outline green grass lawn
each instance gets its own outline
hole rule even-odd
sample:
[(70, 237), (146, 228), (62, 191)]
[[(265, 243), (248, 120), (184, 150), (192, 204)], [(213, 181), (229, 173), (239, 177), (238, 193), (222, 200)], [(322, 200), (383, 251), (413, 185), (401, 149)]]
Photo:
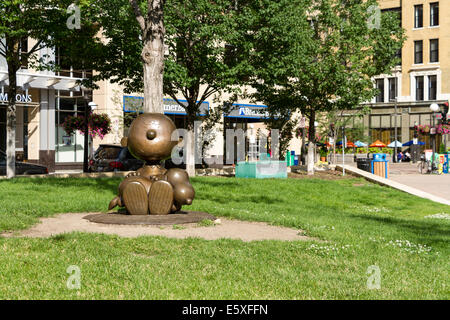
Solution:
[[(249, 179), (199, 177), (193, 179), (197, 197), (190, 209), (206, 211), (217, 216), (256, 221), (265, 221), (273, 224), (302, 229), (306, 234), (321, 240), (288, 242), (278, 241), (243, 242), (238, 240), (222, 240), (210, 241), (194, 238), (182, 240), (159, 237), (142, 237), (130, 239), (98, 234), (74, 233), (52, 237), (48, 239), (0, 238), (0, 299), (53, 299), (58, 298), (93, 299), (320, 299), (450, 299), (449, 253), (450, 220), (426, 218), (437, 213), (450, 215), (450, 207), (419, 198), (391, 189), (372, 184), (360, 179), (350, 179), (331, 181), (316, 179), (259, 180)], [(0, 231), (24, 229), (37, 222), (39, 217), (50, 216), (56, 213), (104, 211), (115, 193), (120, 179), (61, 179), (55, 178), (37, 179), (20, 178), (10, 181), (0, 180)], [(69, 274), (65, 272), (69, 265), (79, 266), (81, 273), (81, 290), (69, 290), (66, 285)], [(368, 268), (373, 265), (380, 267), (381, 287), (378, 291), (367, 288)]]

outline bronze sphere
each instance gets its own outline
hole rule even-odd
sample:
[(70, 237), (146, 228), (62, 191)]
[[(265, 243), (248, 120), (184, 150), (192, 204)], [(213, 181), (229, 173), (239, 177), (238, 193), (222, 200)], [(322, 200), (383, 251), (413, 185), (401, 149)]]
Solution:
[(164, 160), (170, 157), (172, 149), (177, 145), (178, 141), (171, 141), (171, 137), (176, 128), (172, 120), (165, 115), (154, 113), (145, 113), (138, 116), (132, 123), (130, 127), (127, 142), (129, 151), (136, 158), (147, 161), (153, 161)]

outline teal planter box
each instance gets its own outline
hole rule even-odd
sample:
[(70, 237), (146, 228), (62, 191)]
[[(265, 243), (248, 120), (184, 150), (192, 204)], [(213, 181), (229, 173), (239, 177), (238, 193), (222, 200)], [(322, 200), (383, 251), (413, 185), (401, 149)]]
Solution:
[(282, 161), (262, 160), (263, 161), (243, 162), (238, 162), (235, 169), (235, 176), (239, 178), (287, 178), (287, 165), (286, 161)]

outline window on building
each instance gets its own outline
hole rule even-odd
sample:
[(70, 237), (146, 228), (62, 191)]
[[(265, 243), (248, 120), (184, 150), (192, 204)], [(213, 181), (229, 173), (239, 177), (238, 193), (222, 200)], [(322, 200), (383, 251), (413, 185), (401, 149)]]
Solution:
[(402, 25), (402, 19), (401, 8), (399, 7), (397, 7), (395, 8), (381, 9), (381, 12), (382, 14), (387, 13), (395, 13), (397, 16), (399, 23), (400, 28)]
[(237, 49), (234, 45), (226, 44), (225, 43), (225, 48), (224, 61), (226, 65), (230, 67), (234, 67), (237, 63)]
[(376, 97), (376, 102), (384, 102), (384, 79), (377, 79), (376, 82), (376, 88), (378, 89), (378, 93)]
[(414, 62), (415, 64), (419, 64), (423, 63), (423, 41), (421, 40), (417, 40), (419, 41), (414, 41)]
[(414, 18), (414, 27), (417, 28), (422, 28), (423, 26), (423, 5), (415, 5), (414, 8), (414, 13), (415, 11)]
[(431, 100), (436, 100), (437, 98), (437, 76), (435, 75), (428, 77), (428, 94), (429, 92), (428, 99)]
[[(432, 125), (432, 117), (430, 113), (413, 113), (409, 115), (410, 131), (409, 140), (412, 140), (414, 136), (414, 124), (421, 125)], [(421, 150), (432, 149), (432, 136), (428, 133), (422, 133), (418, 132), (418, 137), (420, 141), (425, 143), (425, 145), (421, 146)], [(442, 135), (438, 134), (434, 137), (436, 140), (436, 145), (439, 146), (442, 141)]]
[(430, 42), (430, 61), (431, 63), (435, 62), (439, 62), (439, 39), (431, 39)]
[(416, 76), (416, 100), (419, 101), (423, 101), (424, 99), (424, 77), (422, 76)]
[(68, 49), (63, 46), (60, 46), (55, 49), (55, 61), (57, 69), (56, 74), (60, 76), (74, 77), (83, 78), (92, 78), (92, 70), (84, 69), (84, 65), (77, 59), (73, 59)]
[(390, 101), (396, 98), (397, 96), (397, 78), (389, 78), (389, 99)]
[(28, 67), (28, 60), (26, 57), (26, 56), (28, 53), (28, 38), (23, 38), (20, 42), (19, 47), (19, 51), (21, 66), (22, 68), (27, 69)]
[(430, 26), (438, 26), (439, 24), (439, 3), (437, 2), (433, 3), (430, 3)]
[[(386, 145), (396, 140), (402, 141), (401, 128), (401, 115), (397, 113), (397, 117), (393, 114), (389, 115), (371, 115), (369, 124), (370, 128), (369, 132), (372, 141), (379, 140), (386, 144)], [(397, 136), (395, 136), (395, 127), (397, 124)]]
[(397, 60), (398, 58), (397, 64), (395, 65), (400, 66), (402, 65), (402, 50), (401, 48), (396, 52), (395, 57)]

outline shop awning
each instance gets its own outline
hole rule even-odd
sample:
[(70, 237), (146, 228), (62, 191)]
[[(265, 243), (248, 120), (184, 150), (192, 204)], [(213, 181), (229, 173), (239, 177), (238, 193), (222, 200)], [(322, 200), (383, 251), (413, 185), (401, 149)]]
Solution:
[[(23, 72), (17, 72), (17, 85), (25, 90), (26, 89), (34, 88), (39, 89), (71, 90), (78, 91), (82, 88), (77, 82), (82, 80), (82, 78), (69, 77), (59, 76), (48, 74), (35, 73)], [(6, 70), (0, 70), (0, 86), (4, 85), (8, 86), (9, 84), (8, 75)]]
[(375, 142), (369, 145), (369, 147), (386, 147), (386, 144), (385, 144), (379, 140), (376, 140)]

